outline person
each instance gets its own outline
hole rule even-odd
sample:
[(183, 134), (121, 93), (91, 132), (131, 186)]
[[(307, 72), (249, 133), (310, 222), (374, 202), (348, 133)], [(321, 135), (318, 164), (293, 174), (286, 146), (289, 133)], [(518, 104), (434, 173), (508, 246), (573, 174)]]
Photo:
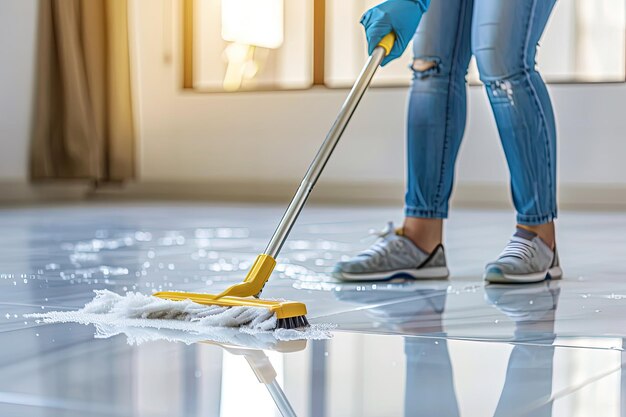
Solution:
[(420, 278), (447, 278), (449, 274), (443, 244), (443, 221), (448, 215), (448, 204), (453, 184), (455, 164), (466, 122), (466, 75), (471, 56), (475, 56), (481, 79), (485, 86), (509, 167), (513, 200), (517, 213), (516, 231), (499, 257), (485, 267), (484, 279), (488, 282), (513, 283), (538, 282), (548, 278), (557, 279), (562, 275), (556, 246), (554, 221), (557, 216), (556, 187), (556, 137), (555, 120), (549, 95), (535, 62), (537, 46), (556, 0), (388, 0), (367, 11), (362, 19), (371, 52), (384, 35), (394, 31), (397, 40), (383, 65), (400, 56), (413, 38), (412, 84), (409, 95), (407, 137), (408, 179), (405, 200), (405, 221), (400, 229), (390, 226), (370, 248), (347, 261), (337, 263), (332, 274), (342, 280), (379, 280), (392, 278), (400, 274)]

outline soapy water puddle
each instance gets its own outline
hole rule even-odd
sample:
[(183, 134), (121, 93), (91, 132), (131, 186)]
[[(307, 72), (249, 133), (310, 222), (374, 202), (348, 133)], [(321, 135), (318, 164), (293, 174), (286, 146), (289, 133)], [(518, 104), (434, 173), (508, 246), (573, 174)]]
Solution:
[(125, 333), (129, 344), (136, 345), (150, 341), (165, 340), (190, 344), (202, 341), (209, 341), (261, 349), (271, 348), (281, 341), (329, 339), (333, 336), (331, 332), (336, 326), (328, 324), (314, 324), (302, 329), (275, 329), (277, 318), (266, 309), (250, 307), (239, 307), (227, 308), (216, 306), (205, 306), (188, 301), (172, 301), (137, 293), (130, 292), (123, 296), (107, 290), (96, 290), (94, 299), (79, 310), (67, 311), (58, 311), (24, 314), (24, 319), (33, 319), (38, 323), (76, 323), (96, 326), (96, 338), (108, 338)]
[[(247, 228), (234, 228), (216, 227), (176, 231), (150, 231), (96, 230), (93, 238), (73, 241), (61, 241), (56, 248), (51, 248), (44, 263), (34, 264), (30, 276), (47, 282), (60, 280), (72, 284), (130, 284), (126, 290), (138, 290), (141, 286), (153, 292), (174, 288), (176, 282), (189, 283), (203, 283), (210, 285), (215, 282), (231, 282), (241, 280), (266, 242), (264, 238), (253, 237)], [(285, 245), (283, 253), (279, 256), (273, 279), (314, 280), (325, 277), (332, 266), (339, 260), (346, 258), (345, 254), (355, 251), (352, 245), (321, 239), (317, 236), (310, 240), (302, 239), (289, 240)], [(19, 274), (3, 273), (3, 278), (12, 279)], [(131, 287), (139, 280), (143, 281), (140, 286)]]
[[(218, 322), (208, 323), (192, 316), (175, 319), (148, 318), (138, 315), (131, 317), (112, 312), (93, 312), (91, 308), (98, 297), (78, 310), (92, 291), (105, 291), (111, 294), (126, 294), (131, 297), (155, 298), (140, 293), (148, 294), (164, 290), (187, 290), (215, 292), (242, 280), (254, 259), (266, 242), (266, 236), (255, 236), (256, 229), (241, 227), (209, 227), (166, 230), (149, 227), (138, 229), (106, 228), (92, 231), (91, 236), (79, 235), (69, 239), (72, 233), (60, 232), (43, 255), (31, 257), (28, 274), (6, 272), (0, 275), (0, 285), (9, 284), (28, 295), (33, 303), (41, 302), (41, 310), (20, 317), (33, 323), (32, 318), (41, 323), (72, 322), (96, 326), (96, 337), (110, 337), (116, 334), (126, 334), (130, 344), (160, 338), (159, 333), (168, 332), (168, 338), (187, 343), (194, 343), (199, 339), (220, 340), (239, 339), (246, 335), (247, 343), (254, 345), (260, 339), (266, 340), (323, 339), (331, 337), (332, 325), (314, 324), (304, 331), (280, 329), (273, 331), (257, 326), (227, 327)], [(286, 242), (272, 278), (274, 284), (282, 282), (297, 290), (296, 282), (328, 281), (328, 270), (336, 262), (355, 250), (351, 244), (323, 239), (320, 230), (310, 230)], [(65, 306), (69, 300), (71, 306), (69, 312)], [(20, 321), (12, 314), (11, 321)]]
[[(107, 289), (120, 293), (131, 291), (149, 293), (166, 290), (186, 290), (216, 292), (243, 279), (255, 258), (265, 245), (266, 239), (258, 230), (241, 227), (216, 227), (186, 228), (178, 230), (160, 230), (156, 228), (122, 229), (113, 227), (105, 229), (96, 229), (86, 234), (80, 228), (76, 234), (70, 230), (45, 232), (46, 239), (45, 251), (33, 251), (25, 261), (13, 263), (7, 253), (0, 276), (0, 286), (14, 287), (34, 301), (32, 297), (37, 292), (42, 302), (44, 297), (51, 297), (52, 302), (58, 304), (60, 293), (83, 294), (75, 308), (83, 304), (91, 290)], [(353, 252), (350, 244), (322, 239), (317, 231), (307, 232), (287, 241), (269, 284), (291, 286), (297, 282), (327, 280), (330, 268), (347, 253)]]

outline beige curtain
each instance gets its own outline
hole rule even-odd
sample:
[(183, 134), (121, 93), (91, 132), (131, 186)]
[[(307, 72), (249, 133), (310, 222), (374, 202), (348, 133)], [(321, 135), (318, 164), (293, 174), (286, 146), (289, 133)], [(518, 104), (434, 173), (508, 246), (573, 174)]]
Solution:
[(40, 0), (38, 50), (37, 89), (31, 156), (31, 173), (33, 179), (92, 179), (98, 181), (116, 181), (132, 178), (134, 174), (134, 133), (131, 92), (127, 0)]

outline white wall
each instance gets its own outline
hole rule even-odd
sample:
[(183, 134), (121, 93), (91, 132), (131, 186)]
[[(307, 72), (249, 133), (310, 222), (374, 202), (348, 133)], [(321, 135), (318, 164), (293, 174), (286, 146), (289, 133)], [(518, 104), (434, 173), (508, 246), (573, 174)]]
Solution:
[[(221, 94), (201, 94), (180, 91), (180, 38), (163, 40), (164, 19), (173, 19), (174, 33), (179, 33), (179, 8), (177, 0), (170, 2), (172, 8), (152, 7), (152, 0), (134, 0), (132, 4), (137, 53), (137, 93), (140, 117), (140, 179), (146, 182), (209, 181), (296, 182), (300, 178), (334, 118), (347, 92), (343, 90), (314, 89), (306, 91)], [(550, 89), (557, 112), (560, 143), (560, 181), (563, 186), (607, 186), (626, 187), (626, 165), (623, 161), (626, 154), (626, 84), (603, 85), (552, 85)], [(365, 98), (324, 174), (325, 182), (357, 183), (378, 182), (402, 183), (404, 174), (404, 130), (406, 89), (372, 89)], [(458, 184), (494, 184), (503, 186), (508, 182), (506, 168), (492, 116), (482, 88), (474, 87), (470, 93), (470, 120), (458, 167)], [(164, 51), (174, 50), (174, 63), (165, 64)]]
[(31, 117), (33, 105), (35, 55), (37, 16), (37, 0), (1, 0), (0, 5), (0, 55), (2, 63), (0, 67), (0, 181), (26, 181), (28, 169), (28, 152), (30, 140)]

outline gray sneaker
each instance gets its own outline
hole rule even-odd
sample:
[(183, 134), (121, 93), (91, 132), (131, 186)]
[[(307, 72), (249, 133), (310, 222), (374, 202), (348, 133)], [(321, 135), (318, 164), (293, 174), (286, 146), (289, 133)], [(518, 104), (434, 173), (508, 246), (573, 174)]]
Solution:
[(429, 254), (422, 251), (409, 239), (398, 233), (390, 222), (385, 230), (380, 234), (378, 239), (371, 247), (346, 262), (338, 262), (332, 272), (332, 276), (338, 279), (346, 281), (358, 281), (387, 280), (402, 276), (407, 276), (417, 279), (444, 279), (448, 277), (449, 273), (446, 263), (445, 252), (442, 245), (437, 246), (433, 252)]
[(538, 282), (548, 279), (560, 279), (562, 275), (557, 249), (551, 250), (543, 240), (533, 233), (519, 228), (497, 260), (485, 266), (484, 280), (491, 283), (529, 283)]

